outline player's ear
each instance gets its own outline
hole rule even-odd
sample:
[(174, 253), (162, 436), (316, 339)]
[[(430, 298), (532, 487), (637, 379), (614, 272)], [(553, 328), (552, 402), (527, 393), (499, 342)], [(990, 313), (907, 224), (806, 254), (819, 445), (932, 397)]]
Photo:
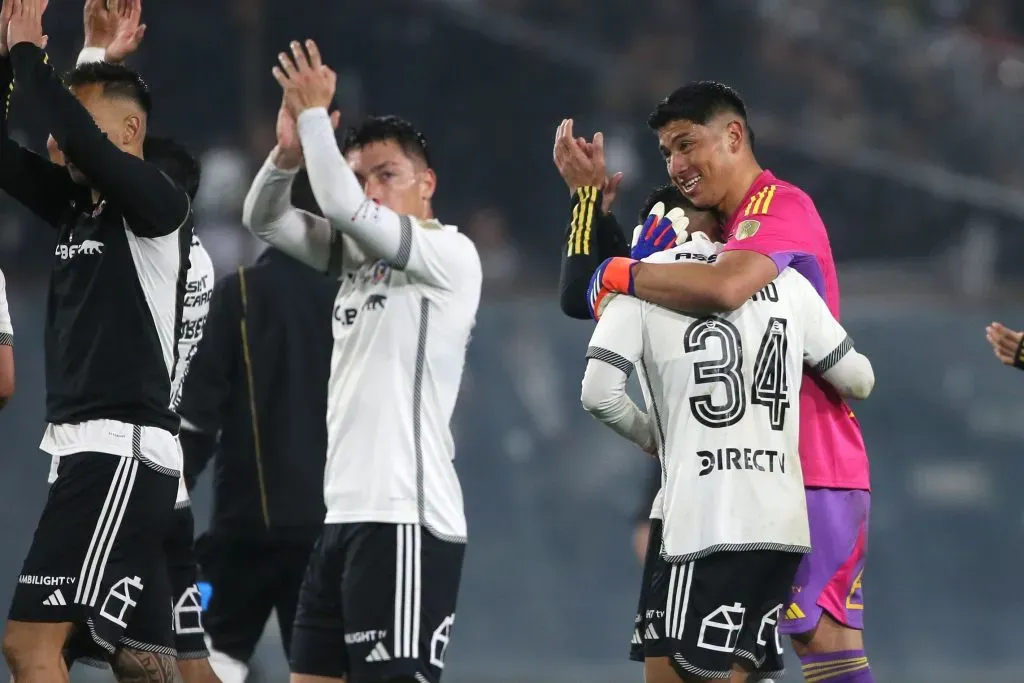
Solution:
[(730, 152), (737, 153), (743, 145), (747, 134), (744, 123), (737, 119), (733, 119), (727, 125), (726, 131), (728, 144)]
[(143, 130), (143, 124), (140, 116), (136, 114), (131, 114), (125, 117), (122, 129), (122, 135), (121, 146), (129, 146), (137, 142), (141, 144), (141, 137)]
[(421, 200), (426, 201), (431, 200), (436, 190), (437, 183), (437, 179), (436, 175), (432, 169), (426, 168), (420, 175), (420, 186)]

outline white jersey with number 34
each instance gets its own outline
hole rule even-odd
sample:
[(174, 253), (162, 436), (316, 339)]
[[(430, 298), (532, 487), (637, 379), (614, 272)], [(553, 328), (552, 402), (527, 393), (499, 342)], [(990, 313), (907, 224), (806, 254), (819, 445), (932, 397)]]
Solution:
[[(805, 362), (824, 373), (850, 351), (853, 344), (808, 280), (789, 268), (736, 312), (706, 317), (692, 317), (621, 295), (609, 302), (591, 341), (587, 356), (624, 368), (635, 363), (652, 421), (663, 470), (663, 508), (665, 553), (671, 561), (685, 561), (719, 551), (772, 550), (808, 552), (810, 540), (798, 447), (800, 386)], [(681, 247), (666, 253), (666, 258), (714, 260), (714, 255), (700, 255)]]

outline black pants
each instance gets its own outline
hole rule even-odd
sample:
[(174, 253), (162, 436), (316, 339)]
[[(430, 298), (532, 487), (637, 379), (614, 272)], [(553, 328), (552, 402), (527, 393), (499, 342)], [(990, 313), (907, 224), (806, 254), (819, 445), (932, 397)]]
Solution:
[(212, 595), (203, 620), (214, 649), (242, 662), (249, 662), (272, 610), (276, 610), (286, 656), (290, 654), (292, 629), (299, 593), (309, 556), (322, 527), (317, 526), (276, 529), (265, 534), (235, 533), (228, 531), (212, 531), (197, 539), (196, 548), (202, 579), (212, 586)]

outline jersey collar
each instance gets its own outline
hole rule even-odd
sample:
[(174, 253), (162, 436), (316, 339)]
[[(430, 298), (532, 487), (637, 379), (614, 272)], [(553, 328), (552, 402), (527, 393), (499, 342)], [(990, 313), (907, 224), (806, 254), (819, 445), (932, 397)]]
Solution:
[(725, 229), (722, 236), (723, 240), (727, 242), (733, 237), (735, 231), (737, 220), (744, 209), (749, 203), (752, 197), (765, 186), (777, 181), (773, 173), (769, 169), (764, 169), (751, 184), (744, 197), (731, 216), (725, 225)]

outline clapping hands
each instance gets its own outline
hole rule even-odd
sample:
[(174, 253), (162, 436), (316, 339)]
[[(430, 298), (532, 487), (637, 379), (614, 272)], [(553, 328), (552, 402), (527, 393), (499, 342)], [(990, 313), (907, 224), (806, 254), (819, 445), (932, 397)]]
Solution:
[(107, 61), (114, 62), (123, 61), (137, 50), (145, 34), (146, 25), (141, 23), (141, 0), (86, 0), (84, 11), (85, 46), (105, 49)]
[(594, 186), (603, 189), (602, 213), (608, 213), (624, 174), (620, 172), (608, 177), (605, 159), (603, 133), (597, 132), (590, 142), (581, 137), (577, 138), (573, 136), (573, 119), (564, 119), (556, 131), (552, 160), (572, 193), (580, 187)]
[(329, 108), (334, 98), (337, 78), (335, 72), (323, 64), (318, 47), (313, 40), (306, 40), (304, 46), (297, 41), (293, 41), (290, 45), (291, 55), (284, 52), (279, 53), (278, 58), (280, 65), (273, 68), (272, 74), (284, 91), (284, 105), (295, 119), (305, 110), (315, 108)]

